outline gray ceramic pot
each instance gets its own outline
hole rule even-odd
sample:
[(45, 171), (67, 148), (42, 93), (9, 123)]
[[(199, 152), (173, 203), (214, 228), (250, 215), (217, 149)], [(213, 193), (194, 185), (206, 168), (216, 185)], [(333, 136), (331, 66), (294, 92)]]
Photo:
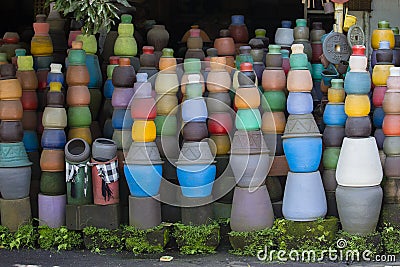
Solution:
[(336, 198), (338, 211), (343, 230), (352, 234), (366, 235), (375, 232), (378, 221), (381, 208), (383, 193), (383, 189), (379, 186), (361, 187), (350, 187), (338, 186), (336, 190)]
[(86, 161), (90, 158), (90, 148), (88, 143), (84, 140), (80, 138), (73, 138), (66, 144), (65, 149), (65, 156), (66, 160), (73, 163), (77, 163), (81, 162)]
[(243, 187), (257, 187), (262, 185), (265, 183), (265, 179), (269, 170), (270, 164), (269, 156), (266, 152), (262, 154), (252, 154), (248, 155), (244, 154), (231, 154), (230, 159), (231, 167), (236, 181), (238, 186)]
[[(161, 207), (160, 202), (156, 199), (152, 197), (134, 197), (130, 195), (129, 198), (129, 224), (139, 229), (148, 229), (157, 226), (161, 223)], [(155, 197), (159, 199), (159, 195)]]
[(98, 138), (93, 142), (92, 147), (92, 156), (95, 160), (103, 162), (105, 162), (115, 158), (117, 150), (117, 144), (112, 140), (104, 138)]
[(20, 199), (29, 196), (30, 185), (31, 181), (31, 167), (30, 166), (26, 167), (2, 168), (0, 168), (0, 191), (3, 198), (8, 200), (15, 199)]

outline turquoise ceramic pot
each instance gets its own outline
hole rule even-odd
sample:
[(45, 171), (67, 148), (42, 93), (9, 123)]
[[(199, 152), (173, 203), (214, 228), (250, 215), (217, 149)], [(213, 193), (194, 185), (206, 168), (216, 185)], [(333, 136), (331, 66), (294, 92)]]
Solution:
[(303, 53), (299, 53), (301, 54), (294, 54), (290, 55), (290, 65), (291, 69), (295, 70), (298, 69), (307, 69), (308, 61), (307, 55)]
[(29, 161), (23, 142), (16, 142), (14, 143), (0, 143), (0, 167), (16, 167), (29, 166), (33, 164)]
[(88, 85), (88, 88), (101, 88), (102, 86), (102, 76), (98, 58), (96, 55), (87, 54), (86, 57), (86, 66), (87, 66), (90, 78), (90, 81)]
[(185, 73), (190, 74), (200, 73), (201, 69), (201, 63), (200, 59), (194, 58), (187, 58), (186, 60), (185, 58), (183, 65)]
[(344, 81), (344, 88), (346, 93), (349, 94), (367, 94), (370, 92), (371, 86), (371, 80), (370, 73), (368, 72), (349, 72), (346, 74), (346, 78)]
[(235, 125), (238, 130), (242, 130), (249, 131), (259, 130), (261, 127), (261, 115), (259, 110), (257, 109), (239, 109), (237, 112), (235, 121)]

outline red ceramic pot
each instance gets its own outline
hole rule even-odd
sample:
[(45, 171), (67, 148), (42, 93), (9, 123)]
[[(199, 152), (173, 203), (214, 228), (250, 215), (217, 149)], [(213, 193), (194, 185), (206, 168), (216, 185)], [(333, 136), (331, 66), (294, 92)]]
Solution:
[(312, 63), (319, 63), (320, 61), (320, 57), (323, 53), (322, 43), (313, 43), (311, 44), (312, 48), (312, 60), (311, 58)]
[(365, 56), (366, 47), (363, 45), (354, 45), (352, 48), (352, 56)]
[(248, 43), (249, 39), (248, 29), (247, 28), (245, 24), (239, 25), (233, 25), (231, 24), (228, 29), (229, 29), (231, 36), (234, 39), (235, 43)]
[[(46, 89), (47, 85), (47, 78), (49, 71), (50, 70), (45, 69), (41, 69), (37, 71), (36, 74), (38, 82), (38, 89)], [(69, 67), (68, 69), (70, 69)]]
[(22, 95), (21, 99), (23, 110), (36, 110), (38, 107), (38, 100), (37, 96), (36, 91), (22, 91)]
[(233, 127), (232, 118), (230, 114), (225, 112), (220, 112), (222, 113), (213, 113), (209, 116), (208, 123), (208, 130), (210, 134), (217, 135), (227, 134), (231, 132)]
[(149, 97), (151, 98), (135, 98), (132, 100), (131, 111), (131, 115), (134, 120), (138, 119), (143, 120), (153, 120), (157, 117), (156, 103), (154, 99), (155, 98)]
[(373, 96), (372, 101), (373, 99), (373, 105), (376, 107), (381, 107), (383, 103), (384, 98), (387, 88), (386, 86), (378, 86), (376, 87), (375, 87), (373, 92)]
[(385, 136), (400, 136), (400, 115), (397, 115), (387, 114), (384, 119), (382, 127)]
[[(91, 174), (92, 174), (93, 193), (94, 205), (108, 205), (115, 204), (119, 203), (119, 180), (111, 183), (105, 184), (101, 177), (100, 177), (98, 169), (95, 165), (102, 165), (106, 166), (116, 161), (118, 157), (116, 157), (110, 161), (104, 162), (97, 161), (92, 158), (90, 163), (95, 164), (92, 168)], [(103, 186), (107, 188), (107, 190), (102, 190)]]

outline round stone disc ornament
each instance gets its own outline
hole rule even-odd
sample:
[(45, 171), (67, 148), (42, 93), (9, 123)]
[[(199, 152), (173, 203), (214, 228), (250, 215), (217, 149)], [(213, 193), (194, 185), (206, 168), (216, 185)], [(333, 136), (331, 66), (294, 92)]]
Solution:
[(323, 43), (323, 53), (330, 63), (334, 64), (338, 64), (342, 61), (348, 61), (349, 58), (351, 53), (351, 49), (348, 42), (346, 37), (344, 34), (335, 32), (331, 32), (325, 39)]
[(365, 35), (363, 30), (360, 26), (356, 25), (354, 25), (350, 27), (347, 34), (347, 38), (348, 42), (352, 48), (355, 45), (365, 45)]

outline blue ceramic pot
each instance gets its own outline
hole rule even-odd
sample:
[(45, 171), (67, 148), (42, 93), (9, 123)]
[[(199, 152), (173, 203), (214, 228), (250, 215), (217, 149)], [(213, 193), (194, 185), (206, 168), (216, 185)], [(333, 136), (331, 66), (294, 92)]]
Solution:
[(344, 126), (346, 122), (347, 116), (345, 112), (344, 106), (343, 102), (342, 104), (336, 104), (330, 103), (326, 105), (325, 110), (323, 116), (323, 120), (326, 125), (333, 126)]
[(177, 174), (180, 185), (182, 190), (182, 194), (186, 197), (206, 197), (211, 195), (212, 189), (216, 174), (216, 165), (178, 165), (177, 170)]
[(23, 141), (24, 145), (26, 150), (26, 152), (30, 152), (37, 151), (39, 147), (38, 137), (36, 131), (30, 131), (26, 130), (25, 132), (24, 130)]
[(64, 130), (62, 129), (44, 129), (41, 140), (41, 146), (45, 149), (64, 149), (64, 147), (66, 143), (66, 135)]
[(288, 20), (282, 20), (281, 23), (282, 28), (291, 28), (292, 22)]
[(243, 25), (244, 23), (244, 16), (242, 15), (232, 15), (231, 18), (231, 24), (234, 25)]
[(336, 69), (333, 65), (329, 65), (328, 68), (327, 68), (321, 72), (321, 78), (326, 86), (331, 86), (331, 80), (333, 79), (337, 79), (339, 75), (339, 74)]
[(306, 93), (300, 92), (301, 93), (294, 92), (290, 92), (287, 99), (287, 109), (289, 113), (289, 114), (293, 114), (298, 115), (311, 113), (313, 110), (313, 101), (312, 96), (310, 93)]
[(183, 102), (182, 107), (182, 118), (184, 122), (204, 122), (207, 120), (208, 114), (206, 103), (204, 99), (205, 98), (200, 97), (199, 98), (189, 99)]
[(382, 126), (385, 114), (383, 110), (383, 108), (379, 107), (377, 108), (375, 108), (373, 115), (373, 123), (376, 128), (382, 128)]
[(371, 80), (370, 73), (368, 72), (348, 72), (344, 81), (344, 89), (347, 94), (367, 94), (370, 92), (371, 86)]
[(86, 66), (87, 66), (90, 78), (90, 81), (88, 85), (88, 88), (101, 88), (102, 84), (102, 76), (98, 58), (96, 55), (88, 54), (86, 56)]
[(130, 111), (129, 109), (114, 109), (112, 117), (112, 124), (114, 129), (131, 129), (133, 124), (133, 120), (131, 116)]
[(319, 80), (319, 82), (322, 78), (321, 74), (324, 69), (324, 68), (323, 64), (319, 63), (315, 63), (317, 64), (312, 64), (312, 69), (311, 73), (313, 80)]
[(313, 172), (317, 170), (319, 166), (321, 160), (322, 152), (322, 138), (318, 137), (302, 137), (298, 138), (287, 138), (283, 140), (283, 146), (286, 157), (289, 167), (292, 172), (301, 172), (299, 173)]
[(47, 84), (50, 84), (50, 82), (59, 82), (64, 85), (64, 75), (61, 73), (55, 73), (49, 72), (47, 78)]
[(113, 90), (114, 92), (114, 87), (112, 83), (112, 79), (107, 79), (104, 85), (104, 97), (108, 99), (111, 99), (112, 98)]
[(128, 165), (124, 165), (124, 171), (126, 179), (131, 195), (137, 197), (145, 197), (154, 196), (158, 194), (160, 187), (162, 176), (162, 164), (152, 165), (144, 165), (130, 164)]

